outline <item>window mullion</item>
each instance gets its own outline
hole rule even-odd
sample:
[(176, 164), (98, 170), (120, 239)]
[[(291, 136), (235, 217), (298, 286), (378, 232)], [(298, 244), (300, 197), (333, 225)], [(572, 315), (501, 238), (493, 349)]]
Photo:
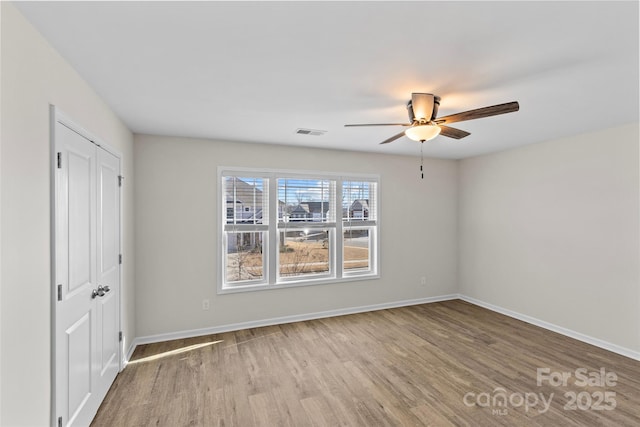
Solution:
[(342, 196), (343, 189), (342, 184), (342, 180), (338, 179), (336, 182), (333, 198), (334, 213), (336, 221), (334, 244), (334, 256), (331, 258), (334, 263), (336, 278), (342, 278), (343, 274), (343, 252), (344, 250), (343, 245), (344, 241), (343, 236), (343, 223), (342, 202), (343, 194)]

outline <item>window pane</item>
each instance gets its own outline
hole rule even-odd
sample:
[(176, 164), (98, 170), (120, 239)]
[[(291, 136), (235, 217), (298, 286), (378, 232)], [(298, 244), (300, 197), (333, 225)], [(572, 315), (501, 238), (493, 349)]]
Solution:
[(310, 230), (283, 230), (279, 232), (279, 273), (281, 277), (304, 276), (324, 273), (328, 273), (330, 269), (329, 255), (330, 239), (328, 231), (314, 229)]
[(263, 232), (227, 232), (226, 262), (226, 283), (253, 280), (262, 280), (264, 277), (263, 252), (262, 254), (263, 242)]
[(335, 186), (333, 181), (317, 179), (304, 179), (282, 178), (278, 179), (279, 221), (284, 222), (333, 222), (335, 216), (330, 206), (331, 194)]
[(224, 196), (226, 203), (226, 224), (266, 224), (268, 216), (267, 179), (252, 177), (242, 177), (228, 176), (224, 178)]
[(376, 183), (368, 181), (343, 181), (342, 213), (343, 221), (375, 220), (375, 187)]
[(344, 259), (343, 270), (352, 272), (361, 271), (368, 271), (370, 268), (370, 243), (371, 237), (369, 229), (349, 229), (344, 231), (343, 238), (343, 255)]

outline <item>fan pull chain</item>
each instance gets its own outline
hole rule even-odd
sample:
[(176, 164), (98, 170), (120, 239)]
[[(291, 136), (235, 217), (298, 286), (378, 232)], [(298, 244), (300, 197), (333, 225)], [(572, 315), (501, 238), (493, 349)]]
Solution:
[(423, 166), (423, 147), (424, 141), (425, 140), (421, 141), (421, 160), (420, 167), (421, 175), (421, 179), (424, 179)]

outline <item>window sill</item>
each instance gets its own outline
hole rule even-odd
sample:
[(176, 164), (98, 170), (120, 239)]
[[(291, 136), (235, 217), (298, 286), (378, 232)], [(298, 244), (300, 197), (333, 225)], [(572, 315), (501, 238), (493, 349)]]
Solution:
[(217, 295), (248, 292), (283, 289), (297, 287), (333, 284), (339, 284), (349, 282), (380, 279), (380, 275), (376, 273), (377, 274), (362, 274), (344, 277), (339, 279), (331, 278), (325, 278), (309, 280), (306, 280), (302, 282), (287, 281), (274, 284), (266, 284), (244, 285), (222, 287), (218, 287)]

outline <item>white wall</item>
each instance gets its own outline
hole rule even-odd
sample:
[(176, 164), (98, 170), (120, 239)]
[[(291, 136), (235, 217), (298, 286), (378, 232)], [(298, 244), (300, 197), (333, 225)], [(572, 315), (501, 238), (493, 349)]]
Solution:
[(135, 334), (133, 318), (133, 287), (134, 281), (133, 260), (133, 136), (95, 93), (23, 17), (11, 3), (1, 2), (1, 49), (2, 127), (1, 131), (0, 212), (2, 231), (0, 277), (2, 296), (0, 311), (0, 345), (2, 349), (0, 390), (2, 411), (0, 426), (44, 426), (50, 423), (50, 385), (51, 321), (50, 303), (52, 296), (50, 277), (50, 192), (49, 103), (54, 104), (80, 125), (123, 153), (123, 172), (127, 179), (124, 191), (124, 236), (123, 249), (125, 261), (124, 293), (127, 304), (124, 308), (125, 332), (129, 341)]
[[(456, 214), (457, 163), (449, 160), (425, 160), (425, 180), (419, 178), (419, 157), (390, 156), (374, 154), (179, 138), (135, 135), (136, 207), (137, 332), (139, 337), (295, 315), (451, 294), (456, 292), (457, 281)], [(218, 207), (217, 170), (218, 165), (229, 166), (367, 173), (379, 173), (381, 177), (381, 279), (222, 295), (216, 295), (216, 269), (219, 252), (216, 220)], [(200, 306), (203, 298), (211, 299), (211, 311), (203, 311)], [(428, 287), (420, 287), (420, 276), (428, 276)], [(404, 218), (395, 217), (401, 211)]]
[(639, 198), (639, 136), (637, 124), (541, 143), (490, 155), (463, 160), (460, 165), (459, 220), (459, 280), (461, 294), (516, 312), (640, 353)]

